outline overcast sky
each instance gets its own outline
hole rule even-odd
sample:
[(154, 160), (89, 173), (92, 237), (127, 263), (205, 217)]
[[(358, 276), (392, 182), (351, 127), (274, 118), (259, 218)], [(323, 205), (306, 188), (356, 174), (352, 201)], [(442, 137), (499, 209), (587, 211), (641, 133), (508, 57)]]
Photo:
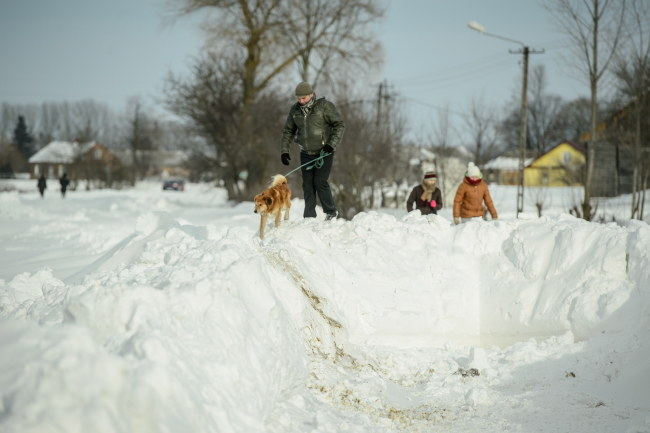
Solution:
[[(198, 19), (185, 19), (171, 25), (164, 20), (161, 0), (0, 0), (0, 102), (21, 103), (89, 99), (106, 103), (117, 110), (122, 110), (130, 96), (143, 96), (153, 103), (162, 93), (164, 79), (168, 72), (184, 73), (201, 49), (203, 38), (197, 27)], [(468, 28), (467, 23), (472, 20), (479, 22), (490, 32), (521, 41), (532, 49), (546, 51), (530, 56), (530, 68), (542, 63), (546, 68), (549, 91), (569, 99), (588, 95), (588, 88), (573, 69), (562, 66), (561, 52), (566, 55), (566, 37), (558, 32), (550, 15), (537, 0), (385, 0), (387, 11), (379, 33), (385, 47), (385, 67), (376, 77), (360, 76), (358, 86), (370, 96), (376, 95), (379, 82), (386, 79), (391, 91), (401, 95), (408, 114), (416, 129), (427, 128), (439, 109), (447, 106), (459, 120), (474, 98), (483, 97), (485, 103), (500, 108), (521, 92), (520, 55), (508, 52), (519, 50), (519, 45), (483, 35)]]

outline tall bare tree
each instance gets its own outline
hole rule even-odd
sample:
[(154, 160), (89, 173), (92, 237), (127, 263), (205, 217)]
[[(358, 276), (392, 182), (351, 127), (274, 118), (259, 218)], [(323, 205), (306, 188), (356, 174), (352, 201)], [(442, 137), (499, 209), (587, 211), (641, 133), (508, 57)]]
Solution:
[(227, 55), (234, 55), (241, 60), (241, 78), (243, 86), (243, 107), (252, 103), (258, 94), (268, 87), (273, 80), (293, 65), (297, 65), (305, 77), (309, 69), (314, 68), (316, 72), (322, 71), (325, 66), (332, 67), (335, 61), (357, 61), (363, 63), (373, 60), (378, 47), (369, 32), (371, 23), (382, 16), (381, 10), (376, 6), (377, 0), (316, 0), (312, 1), (290, 0), (167, 0), (171, 14), (182, 16), (202, 11), (209, 14), (204, 26), (214, 50)]
[(577, 65), (580, 70), (587, 74), (591, 97), (591, 111), (590, 134), (587, 147), (587, 166), (582, 207), (582, 217), (587, 220), (591, 220), (595, 215), (591, 205), (592, 183), (598, 138), (598, 91), (600, 82), (606, 72), (620, 42), (624, 23), (626, 4), (627, 0), (551, 0), (543, 3), (557, 20), (560, 31), (565, 32), (571, 41), (575, 57), (583, 62)]

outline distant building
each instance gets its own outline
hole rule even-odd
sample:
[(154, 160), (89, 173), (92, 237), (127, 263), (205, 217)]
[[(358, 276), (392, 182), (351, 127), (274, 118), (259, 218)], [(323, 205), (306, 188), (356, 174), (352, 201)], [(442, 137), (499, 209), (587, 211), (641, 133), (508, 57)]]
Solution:
[[(481, 169), (487, 182), (502, 185), (519, 185), (519, 157), (500, 156), (485, 163)], [(534, 160), (530, 158), (525, 160), (524, 166), (526, 166)]]
[(585, 152), (583, 148), (575, 143), (570, 141), (563, 141), (558, 144), (528, 164), (524, 170), (524, 186), (537, 187), (578, 186), (583, 184), (585, 161)]
[(67, 173), (69, 178), (73, 180), (96, 180), (110, 183), (120, 165), (119, 160), (103, 145), (94, 141), (86, 143), (59, 141), (53, 141), (34, 154), (28, 161), (30, 178), (37, 179), (42, 173), (48, 178), (59, 178), (63, 173)]

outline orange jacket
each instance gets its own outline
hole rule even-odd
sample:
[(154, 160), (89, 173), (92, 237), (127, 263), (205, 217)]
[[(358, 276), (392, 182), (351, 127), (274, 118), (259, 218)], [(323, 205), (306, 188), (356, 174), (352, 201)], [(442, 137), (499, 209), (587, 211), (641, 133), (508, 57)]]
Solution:
[(458, 188), (454, 199), (453, 208), (453, 218), (465, 218), (482, 217), (484, 213), (483, 201), (491, 215), (492, 219), (497, 219), (497, 213), (490, 195), (488, 186), (483, 180), (475, 185), (470, 184), (466, 177)]

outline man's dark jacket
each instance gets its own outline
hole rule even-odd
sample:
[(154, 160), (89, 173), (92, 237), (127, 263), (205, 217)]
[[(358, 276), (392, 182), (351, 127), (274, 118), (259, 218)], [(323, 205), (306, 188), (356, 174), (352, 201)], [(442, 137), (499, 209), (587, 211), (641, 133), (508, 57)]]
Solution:
[(341, 141), (345, 127), (342, 117), (334, 104), (324, 98), (318, 98), (311, 107), (302, 107), (297, 101), (291, 108), (284, 127), (281, 145), (281, 153), (289, 153), (291, 142), (295, 141), (299, 146), (301, 151), (311, 155), (317, 155), (325, 145), (329, 145), (335, 150)]

